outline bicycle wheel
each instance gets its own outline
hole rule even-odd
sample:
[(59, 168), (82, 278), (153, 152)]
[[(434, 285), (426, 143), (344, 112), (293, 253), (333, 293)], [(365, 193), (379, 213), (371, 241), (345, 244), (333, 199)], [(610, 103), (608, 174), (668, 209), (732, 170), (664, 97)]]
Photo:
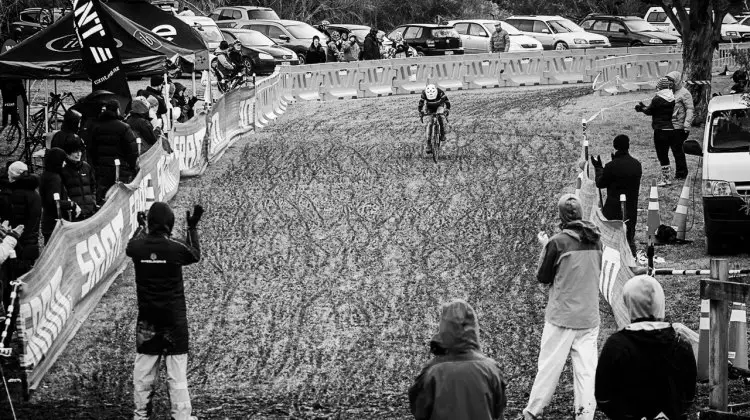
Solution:
[(439, 158), (440, 146), (440, 139), (441, 131), (439, 122), (436, 117), (433, 121), (433, 124), (431, 140), (433, 153), (433, 159), (436, 164)]
[(15, 153), (21, 143), (21, 138), (22, 138), (20, 126), (16, 124), (14, 124), (5, 127), (2, 131), (0, 139), (0, 155), (5, 156), (9, 156)]

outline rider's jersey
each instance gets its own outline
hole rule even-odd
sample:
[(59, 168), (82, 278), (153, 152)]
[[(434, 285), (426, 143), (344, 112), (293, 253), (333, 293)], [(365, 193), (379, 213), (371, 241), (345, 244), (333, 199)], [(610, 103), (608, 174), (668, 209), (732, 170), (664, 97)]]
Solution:
[(428, 100), (424, 91), (422, 92), (418, 107), (420, 111), (425, 107), (425, 111), (429, 113), (435, 113), (439, 107), (444, 105), (446, 109), (450, 109), (451, 107), (448, 97), (442, 89), (438, 88), (438, 94), (434, 100)]

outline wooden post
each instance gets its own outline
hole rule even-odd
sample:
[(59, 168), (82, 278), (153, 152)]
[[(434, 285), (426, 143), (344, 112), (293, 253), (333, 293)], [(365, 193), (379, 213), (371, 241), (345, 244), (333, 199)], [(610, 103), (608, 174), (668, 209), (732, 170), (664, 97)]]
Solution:
[[(709, 408), (726, 412), (728, 406), (728, 339), (729, 317), (729, 300), (710, 299), (709, 363)], [(728, 261), (724, 259), (711, 259), (710, 264), (710, 279), (724, 282), (728, 282)]]

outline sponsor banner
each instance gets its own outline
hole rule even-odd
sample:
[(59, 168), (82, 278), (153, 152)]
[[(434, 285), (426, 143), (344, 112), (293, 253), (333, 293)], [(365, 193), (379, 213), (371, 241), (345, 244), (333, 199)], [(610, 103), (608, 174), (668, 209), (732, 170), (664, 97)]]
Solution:
[(252, 130), (254, 121), (252, 111), (255, 99), (254, 88), (250, 87), (243, 87), (231, 91), (221, 96), (212, 107), (209, 131), (209, 161), (214, 164), (230, 146), (244, 134)]
[(180, 168), (180, 176), (185, 177), (201, 175), (206, 170), (208, 163), (208, 159), (206, 143), (210, 141), (208, 135), (208, 124), (207, 119), (210, 118), (206, 112), (199, 112), (191, 119), (184, 123), (175, 123), (173, 128), (169, 135), (170, 142), (177, 156)]
[(179, 180), (179, 160), (175, 153), (168, 154), (160, 147), (154, 147), (141, 157), (139, 163), (141, 170), (131, 184), (118, 184), (112, 187), (107, 203), (91, 218), (81, 222), (60, 222), (33, 269), (21, 279), (24, 283), (20, 296), (17, 329), (22, 345), (20, 363), (27, 373), (28, 389), (36, 389), (45, 373), (49, 370), (117, 276), (124, 270), (126, 263), (125, 248), (137, 225), (137, 212), (146, 210), (154, 201), (168, 201), (176, 194)]

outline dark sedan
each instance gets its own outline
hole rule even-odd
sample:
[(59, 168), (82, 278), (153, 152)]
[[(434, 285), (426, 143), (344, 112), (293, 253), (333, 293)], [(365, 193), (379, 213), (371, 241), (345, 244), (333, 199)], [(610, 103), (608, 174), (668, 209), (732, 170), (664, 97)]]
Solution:
[(299, 64), (299, 60), (295, 52), (287, 48), (278, 45), (274, 41), (257, 31), (248, 29), (221, 28), (222, 35), (231, 46), (238, 39), (242, 46), (242, 53), (246, 69), (250, 74), (254, 73), (259, 74), (269, 74), (273, 72), (276, 65), (295, 65)]

